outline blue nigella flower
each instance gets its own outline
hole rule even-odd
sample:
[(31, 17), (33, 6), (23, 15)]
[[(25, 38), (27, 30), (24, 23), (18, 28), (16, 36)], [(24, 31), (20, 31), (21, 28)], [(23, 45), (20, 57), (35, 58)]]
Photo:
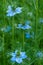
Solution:
[(5, 32), (9, 32), (11, 30), (11, 26), (7, 26), (7, 28), (3, 31)]
[(13, 11), (11, 5), (9, 5), (8, 8), (7, 12), (7, 16), (13, 16), (22, 12), (21, 8), (22, 9), (21, 7), (18, 7), (14, 10), (16, 11)]
[(13, 53), (11, 53), (11, 57), (12, 56), (10, 60), (13, 62), (15, 62), (19, 63), (19, 64), (23, 62), (24, 61), (22, 60), (27, 58), (27, 56), (25, 52), (20, 52), (20, 55), (18, 57), (17, 53), (18, 55), (18, 50)]
[(42, 58), (43, 56), (43, 54), (40, 50), (38, 53), (37, 51), (36, 57)]
[(28, 25), (24, 25), (24, 27), (23, 25), (21, 29), (26, 30), (26, 29), (30, 29), (32, 27)]
[(1, 28), (1, 31), (5, 32), (9, 32), (11, 30), (11, 26), (7, 26), (5, 29), (5, 27)]
[(22, 24), (18, 24), (18, 26), (16, 28), (24, 30), (29, 29), (32, 27), (27, 24), (23, 25)]
[(18, 14), (22, 12), (21, 8), (22, 10), (22, 7), (18, 7), (15, 9), (16, 15), (18, 12)]
[(11, 6), (9, 4), (7, 12), (7, 16), (14, 16), (16, 13), (13, 11)]
[(26, 33), (25, 36), (27, 39), (31, 38), (31, 35), (28, 33)]

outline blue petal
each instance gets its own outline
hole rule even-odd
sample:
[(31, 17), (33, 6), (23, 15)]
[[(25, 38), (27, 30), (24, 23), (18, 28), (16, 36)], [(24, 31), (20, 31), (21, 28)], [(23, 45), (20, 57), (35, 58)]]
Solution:
[(13, 52), (12, 51), (11, 56), (16, 57), (16, 55), (18, 51), (19, 50), (15, 50), (15, 52)]
[(12, 8), (9, 4), (8, 8), (7, 13), (12, 11)]
[(23, 59), (27, 58), (27, 56), (25, 52), (20, 52), (20, 57)]
[(21, 29), (22, 28), (22, 24), (18, 24), (17, 28)]
[(12, 11), (11, 11), (7, 13), (7, 16), (12, 16), (16, 15), (16, 13)]
[(13, 62), (17, 61), (16, 60), (16, 57), (12, 57), (10, 60)]
[(23, 30), (30, 29), (32, 27), (28, 25), (24, 25), (22, 28)]
[(11, 53), (11, 56), (14, 57), (17, 55), (15, 53)]
[(22, 11), (21, 10), (22, 8), (21, 7), (17, 7), (15, 10), (16, 13), (21, 13)]
[(20, 64), (21, 62), (22, 64), (22, 58), (17, 57), (16, 60), (16, 62)]

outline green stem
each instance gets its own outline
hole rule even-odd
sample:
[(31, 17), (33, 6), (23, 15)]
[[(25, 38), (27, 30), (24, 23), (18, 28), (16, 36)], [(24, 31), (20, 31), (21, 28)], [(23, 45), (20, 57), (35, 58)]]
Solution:
[(38, 65), (42, 65), (41, 62), (41, 60), (38, 60)]
[(4, 32), (3, 35), (2, 42), (3, 40), (2, 44), (3, 52), (3, 64), (6, 65), (5, 62), (5, 51), (4, 44), (5, 46), (4, 41)]
[(39, 40), (37, 40), (38, 30), (38, 0), (36, 0), (36, 15), (35, 26), (35, 46), (38, 47), (37, 41)]
[[(4, 33), (3, 31), (3, 34), (2, 42), (3, 54), (3, 65), (6, 65), (5, 58), (5, 47), (4, 36), (5, 36)], [(3, 0), (3, 10), (4, 20), (3, 18), (4, 23), (3, 26), (5, 26), (5, 20), (4, 9), (4, 5), (6, 4), (6, 0)]]
[(12, 52), (14, 49), (14, 44), (15, 46), (14, 41), (14, 16), (12, 19)]
[(23, 32), (23, 45), (22, 46), (24, 51), (24, 30)]

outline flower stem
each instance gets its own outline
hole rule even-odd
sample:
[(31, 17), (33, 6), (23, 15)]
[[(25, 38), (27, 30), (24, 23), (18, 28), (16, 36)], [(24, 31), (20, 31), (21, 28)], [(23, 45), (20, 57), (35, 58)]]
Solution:
[(24, 30), (23, 32), (23, 45), (22, 46), (24, 51)]
[(36, 17), (35, 22), (35, 46), (38, 47), (37, 40), (38, 42), (37, 38), (38, 32), (38, 0), (36, 0), (36, 15), (35, 19)]
[(12, 19), (12, 52), (14, 49), (14, 44), (15, 46), (14, 41), (14, 16)]
[[(5, 56), (5, 44), (4, 39), (5, 41), (4, 37), (5, 35), (4, 34), (4, 30), (3, 33), (2, 43), (3, 53), (2, 51), (3, 55), (3, 65), (6, 65)], [(7, 25), (5, 24), (5, 20), (4, 9), (5, 8), (4, 5), (6, 4), (6, 0), (3, 0), (3, 6), (2, 4), (3, 8), (3, 15), (4, 15), (3, 19), (4, 23), (3, 26)]]

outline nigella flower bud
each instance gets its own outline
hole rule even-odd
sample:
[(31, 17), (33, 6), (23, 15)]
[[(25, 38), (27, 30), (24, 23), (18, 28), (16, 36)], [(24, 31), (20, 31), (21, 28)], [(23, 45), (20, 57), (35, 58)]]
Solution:
[(31, 22), (32, 21), (28, 20), (25, 22), (25, 25), (29, 25)]
[(1, 31), (5, 32), (9, 32), (11, 30), (11, 26), (6, 26), (8, 27), (1, 28)]
[(40, 18), (39, 21), (41, 23), (43, 23), (43, 18)]
[(36, 57), (41, 58), (43, 57), (43, 54), (40, 50), (38, 53), (37, 51)]
[(25, 37), (28, 39), (32, 37), (31, 36), (30, 33), (25, 33)]

